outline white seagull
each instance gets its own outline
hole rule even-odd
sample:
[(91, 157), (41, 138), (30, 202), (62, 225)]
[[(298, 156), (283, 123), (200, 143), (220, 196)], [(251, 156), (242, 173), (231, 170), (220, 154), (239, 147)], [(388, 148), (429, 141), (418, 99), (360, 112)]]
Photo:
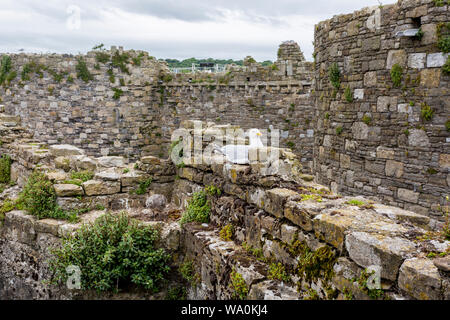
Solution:
[(264, 147), (263, 143), (262, 143), (261, 139), (262, 133), (257, 129), (252, 129), (248, 131), (249, 141), (249, 145), (226, 145), (220, 148), (213, 149), (224, 155), (227, 161), (232, 163), (239, 164), (249, 164), (249, 149), (255, 149)]

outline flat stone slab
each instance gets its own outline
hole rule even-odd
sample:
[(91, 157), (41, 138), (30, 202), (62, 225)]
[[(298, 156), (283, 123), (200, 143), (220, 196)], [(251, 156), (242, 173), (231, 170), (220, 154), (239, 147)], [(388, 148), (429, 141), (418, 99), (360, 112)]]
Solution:
[(49, 147), (49, 148), (51, 155), (55, 157), (63, 156), (80, 155), (84, 155), (84, 151), (81, 149), (71, 145), (53, 145)]
[(124, 167), (125, 165), (125, 160), (123, 157), (111, 156), (103, 156), (105, 157), (101, 157), (97, 158), (98, 166), (101, 167), (107, 168), (116, 167)]
[(74, 184), (55, 184), (54, 187), (57, 196), (60, 197), (65, 197), (80, 196), (84, 194), (83, 189), (82, 187)]
[(121, 176), (120, 174), (112, 170), (108, 170), (106, 171), (102, 171), (95, 174), (94, 178), (97, 180), (113, 181), (117, 181), (120, 180)]
[(90, 196), (99, 195), (108, 195), (112, 194), (119, 193), (121, 188), (120, 186), (120, 182), (107, 181), (95, 180), (91, 180), (84, 182), (82, 186), (86, 194), (86, 195)]

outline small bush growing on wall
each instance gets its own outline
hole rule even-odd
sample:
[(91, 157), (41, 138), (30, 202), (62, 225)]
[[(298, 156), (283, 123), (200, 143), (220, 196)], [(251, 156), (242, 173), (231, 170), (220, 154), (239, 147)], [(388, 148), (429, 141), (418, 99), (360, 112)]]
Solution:
[(338, 66), (337, 63), (333, 63), (329, 68), (328, 72), (329, 78), (331, 83), (335, 89), (339, 89), (340, 86), (341, 74)]
[(121, 71), (125, 73), (130, 74), (130, 73), (126, 65), (128, 62), (129, 64), (129, 55), (126, 53), (120, 54), (117, 50), (113, 56), (112, 56), (111, 60), (111, 64), (115, 67), (121, 68), (120, 69)]
[(91, 73), (89, 71), (87, 67), (86, 63), (83, 58), (79, 58), (76, 66), (77, 76), (77, 77), (85, 82), (87, 82), (93, 79), (93, 77)]
[(156, 249), (155, 244), (159, 238), (159, 232), (151, 226), (145, 226), (130, 218), (126, 213), (122, 212), (118, 215), (106, 214), (98, 219), (92, 224), (82, 226), (75, 234), (63, 239), (61, 247), (52, 250), (53, 257), (50, 262), (50, 268), (54, 273), (53, 282), (66, 281), (68, 276), (66, 269), (69, 265), (77, 265), (81, 270), (81, 288), (87, 290), (91, 289), (99, 291), (112, 291), (117, 292), (123, 285), (135, 284), (153, 292), (159, 291), (160, 285), (167, 275), (170, 269), (169, 265), (170, 255), (166, 253), (164, 249)]
[(421, 115), (424, 120), (426, 121), (430, 121), (432, 119), (434, 112), (434, 110), (428, 105), (424, 103), (422, 103), (421, 111)]
[(397, 64), (395, 64), (391, 69), (390, 76), (391, 74), (391, 79), (393, 83), (394, 87), (400, 87), (403, 76), (403, 70), (401, 66)]
[(353, 97), (350, 87), (347, 87), (345, 91), (345, 97), (346, 101), (351, 103), (352, 101), (353, 103)]
[(45, 175), (45, 174), (39, 171), (34, 171), (29, 177), (25, 186), (19, 197), (19, 201), (25, 210), (26, 210), (31, 214), (40, 217), (48, 217), (54, 212), (57, 206), (56, 203), (56, 194), (54, 190), (53, 185), (49, 179)]
[(248, 292), (248, 288), (246, 283), (242, 275), (235, 270), (233, 270), (230, 277), (231, 282), (230, 283), (230, 287), (233, 291), (232, 292), (232, 298), (236, 300), (244, 300), (247, 298)]
[(437, 25), (436, 29), (437, 39), (438, 37), (437, 45), (440, 50), (444, 53), (449, 53), (450, 51), (450, 22), (442, 22)]
[(82, 181), (83, 182), (85, 182), (92, 179), (94, 177), (94, 173), (88, 170), (82, 170), (84, 171), (71, 172), (71, 179), (78, 179)]
[(449, 75), (450, 75), (450, 56), (448, 56), (446, 62), (442, 68), (444, 74)]
[(291, 281), (282, 263), (278, 262), (279, 263), (276, 263), (275, 262), (270, 264), (268, 272), (268, 278), (274, 280), (278, 280), (286, 282), (287, 282)]
[(11, 166), (11, 158), (7, 155), (3, 155), (0, 159), (0, 183), (4, 183), (6, 184), (10, 182)]
[(18, 200), (16, 202), (16, 207), (19, 209), (23, 209), (40, 219), (44, 218), (65, 219), (73, 222), (77, 220), (77, 212), (65, 212), (56, 204), (56, 194), (52, 183), (42, 171), (34, 171), (29, 177), (27, 182), (19, 196)]
[(228, 224), (222, 228), (219, 233), (220, 238), (225, 241), (230, 241), (232, 240), (233, 232), (233, 226), (230, 224)]
[(371, 121), (372, 123), (372, 118), (370, 116), (366, 115), (364, 115), (362, 119), (362, 120), (366, 125), (370, 125)]
[(108, 53), (104, 52), (97, 52), (95, 53), (96, 59), (96, 61), (100, 63), (107, 63), (110, 59), (110, 55)]
[(113, 88), (111, 89), (115, 92), (114, 93), (112, 98), (115, 100), (118, 100), (123, 94), (123, 90), (122, 90), (118, 88)]
[(209, 223), (209, 217), (211, 209), (209, 202), (207, 199), (205, 191), (199, 191), (194, 193), (188, 204), (186, 211), (184, 212), (180, 222), (182, 225), (186, 223), (190, 222)]

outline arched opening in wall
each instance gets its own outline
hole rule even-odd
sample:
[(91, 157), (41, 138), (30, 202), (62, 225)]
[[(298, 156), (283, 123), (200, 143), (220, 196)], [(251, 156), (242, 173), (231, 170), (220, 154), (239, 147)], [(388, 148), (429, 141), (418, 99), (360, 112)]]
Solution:
[(247, 77), (246, 80), (248, 82), (250, 82), (250, 77)]

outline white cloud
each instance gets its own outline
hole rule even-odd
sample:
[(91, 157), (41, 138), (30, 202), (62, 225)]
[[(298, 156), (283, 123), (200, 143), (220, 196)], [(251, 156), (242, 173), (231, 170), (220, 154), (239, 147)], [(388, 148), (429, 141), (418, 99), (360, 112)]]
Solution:
[(313, 2), (302, 0), (256, 1), (226, 0), (201, 1), (193, 0), (189, 1), (155, 0), (149, 2), (133, 0), (129, 1), (119, 0), (77, 1), (75, 5), (81, 8), (81, 27), (77, 30), (68, 29), (66, 23), (69, 16), (66, 10), (73, 2), (68, 0), (39, 2), (28, 0), (4, 0), (0, 14), (0, 52), (15, 52), (22, 48), (27, 51), (40, 52), (78, 53), (90, 50), (95, 44), (120, 45), (129, 48), (146, 50), (158, 58), (176, 58), (181, 59), (191, 57), (204, 58), (208, 57), (241, 59), (250, 54), (258, 60), (275, 60), (278, 46), (283, 40), (294, 40), (299, 43), (307, 58), (311, 59), (314, 25), (320, 21), (329, 18), (334, 14), (345, 13), (370, 5), (378, 4), (377, 0), (351, 0), (333, 1), (317, 0)]

